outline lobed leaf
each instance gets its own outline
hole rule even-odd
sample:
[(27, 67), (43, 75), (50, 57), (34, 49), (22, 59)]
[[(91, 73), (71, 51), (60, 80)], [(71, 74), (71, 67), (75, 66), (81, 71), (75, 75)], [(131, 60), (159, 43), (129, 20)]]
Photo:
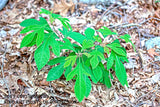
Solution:
[(81, 102), (85, 96), (86, 94), (86, 84), (83, 78), (84, 77), (79, 76), (76, 80), (74, 90), (76, 96), (79, 102)]
[(38, 33), (37, 36), (36, 43), (37, 47), (40, 46), (40, 45), (44, 39), (44, 28), (40, 29), (36, 32)]
[(44, 44), (46, 43), (43, 43), (43, 44), (39, 46), (36, 50), (34, 54), (34, 57), (38, 70), (41, 70), (47, 63), (49, 61), (50, 55), (49, 47)]
[(59, 64), (61, 65), (57, 65), (57, 66), (52, 68), (49, 72), (47, 76), (47, 81), (52, 81), (57, 79), (61, 77), (63, 73), (64, 69), (63, 67), (64, 63)]
[(39, 21), (35, 19), (34, 19), (30, 18), (32, 19), (27, 19), (21, 22), (20, 25), (23, 27), (27, 27), (33, 25), (38, 25), (39, 23)]
[(62, 43), (61, 44), (61, 48), (64, 49), (68, 49), (73, 51), (76, 52), (76, 51), (69, 40), (65, 38), (63, 40), (66, 42)]
[(92, 70), (88, 67), (84, 65), (84, 70), (89, 74), (90, 74), (91, 79), (93, 83), (97, 84), (98, 81), (97, 80), (94, 75)]
[(65, 59), (66, 57), (61, 56), (63, 57), (58, 57), (51, 60), (46, 64), (51, 65), (55, 65), (56, 64), (65, 62)]
[(75, 64), (77, 57), (77, 55), (72, 55), (74, 56), (69, 56), (65, 59), (66, 61), (64, 64), (64, 68), (68, 67), (69, 65), (73, 66)]
[(89, 78), (87, 77), (89, 76), (83, 75), (84, 77), (85, 82), (86, 86), (86, 89), (85, 96), (88, 97), (91, 91), (91, 82)]
[(22, 48), (30, 44), (31, 43), (32, 43), (33, 38), (34, 40), (35, 33), (30, 33), (26, 35), (23, 39), (21, 43), (20, 48)]
[(102, 77), (102, 70), (100, 66), (97, 66), (94, 70), (93, 68), (93, 72), (95, 79), (96, 77), (96, 81), (99, 81)]
[(81, 34), (77, 32), (69, 32), (68, 35), (70, 37), (76, 41), (77, 42), (81, 44), (83, 43), (83, 41), (87, 38)]
[(65, 74), (65, 77), (66, 79), (68, 75), (71, 71), (72, 73), (72, 66), (68, 66), (65, 71), (64, 76)]
[(87, 40), (85, 39), (82, 44), (82, 51), (88, 48), (90, 48), (94, 46), (95, 46), (94, 43), (95, 42), (91, 40)]

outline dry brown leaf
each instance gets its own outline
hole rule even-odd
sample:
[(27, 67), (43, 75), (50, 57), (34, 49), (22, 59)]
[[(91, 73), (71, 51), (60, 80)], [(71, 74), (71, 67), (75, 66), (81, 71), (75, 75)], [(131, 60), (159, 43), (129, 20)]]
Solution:
[(156, 56), (160, 56), (159, 54), (154, 51), (156, 50), (152, 48), (148, 50), (148, 54), (152, 57)]
[(47, 79), (45, 77), (43, 80), (39, 82), (40, 85), (45, 86), (49, 86), (49, 82), (45, 80)]
[(75, 5), (72, 0), (69, 0), (71, 1), (67, 3), (66, 0), (61, 0), (61, 2), (55, 3), (54, 6), (53, 12), (56, 13), (60, 13), (60, 15), (65, 16), (66, 16), (67, 12), (70, 10), (72, 14), (74, 11)]

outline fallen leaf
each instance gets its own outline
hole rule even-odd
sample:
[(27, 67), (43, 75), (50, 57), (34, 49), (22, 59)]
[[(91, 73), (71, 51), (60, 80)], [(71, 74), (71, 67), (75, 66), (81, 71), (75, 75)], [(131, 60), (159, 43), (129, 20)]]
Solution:
[(60, 15), (65, 16), (66, 16), (67, 12), (70, 10), (72, 14), (74, 12), (75, 6), (75, 5), (72, 0), (69, 0), (71, 1), (67, 3), (66, 0), (60, 0), (62, 1), (54, 4), (53, 12), (56, 13), (60, 13)]
[(156, 56), (160, 56), (159, 54), (154, 51), (156, 50), (152, 48), (148, 50), (147, 50), (149, 55), (152, 57), (154, 57), (154, 54)]

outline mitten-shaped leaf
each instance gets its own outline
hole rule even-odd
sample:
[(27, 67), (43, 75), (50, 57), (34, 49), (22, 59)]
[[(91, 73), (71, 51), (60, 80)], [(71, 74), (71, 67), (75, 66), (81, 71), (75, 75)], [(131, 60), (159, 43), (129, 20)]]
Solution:
[(47, 81), (52, 81), (57, 79), (61, 77), (63, 73), (64, 69), (63, 67), (64, 63), (61, 63), (61, 64), (57, 66), (52, 68), (49, 72), (47, 77)]
[(43, 44), (39, 46), (36, 50), (34, 54), (34, 57), (38, 70), (41, 70), (47, 63), (49, 61), (50, 55), (49, 47), (44, 44), (46, 43), (43, 43)]

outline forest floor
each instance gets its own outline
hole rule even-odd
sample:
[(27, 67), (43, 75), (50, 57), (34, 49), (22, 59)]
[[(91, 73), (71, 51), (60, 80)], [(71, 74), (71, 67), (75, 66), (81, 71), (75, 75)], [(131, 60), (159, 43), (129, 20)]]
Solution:
[[(72, 8), (76, 5), (73, 3), (69, 3), (69, 5), (61, 4), (55, 4), (55, 7), (51, 7), (49, 3), (44, 2), (41, 0), (9, 0), (8, 4), (4, 9), (0, 11), (0, 62), (1, 66), (0, 91), (0, 105), (5, 107), (12, 106), (19, 107), (17, 106), (34, 107), (39, 106), (44, 107), (65, 106), (69, 106), (104, 107), (160, 107), (160, 58), (157, 56), (160, 52), (158, 47), (154, 46), (148, 49), (147, 50), (147, 46), (146, 41), (152, 38), (160, 37), (160, 4), (152, 2), (153, 0), (148, 0), (148, 2), (144, 2), (147, 0), (132, 0), (127, 3), (123, 3), (123, 5), (113, 4), (109, 6), (105, 6), (97, 3), (97, 5), (91, 5), (79, 4), (76, 8)], [(86, 98), (80, 103), (76, 100), (74, 93), (74, 81), (66, 82), (63, 76), (59, 79), (51, 82), (46, 81), (47, 74), (50, 68), (49, 66), (45, 66), (41, 71), (38, 71), (33, 57), (35, 47), (29, 48), (24, 48), (20, 49), (20, 44), (22, 40), (25, 35), (19, 33), (23, 28), (19, 24), (24, 20), (29, 18), (33, 18), (38, 19), (39, 15), (40, 8), (44, 8), (50, 10), (54, 9), (54, 12), (58, 12), (69, 19), (74, 31), (81, 32), (88, 27), (91, 27), (98, 30), (101, 26), (105, 26), (113, 30), (114, 29), (120, 34), (127, 33), (131, 35), (132, 41), (136, 46), (136, 51), (135, 53), (130, 44), (122, 44), (127, 51), (128, 58), (131, 63), (125, 64), (127, 72), (129, 87), (122, 87), (117, 79), (113, 80), (113, 85), (109, 90), (105, 85), (101, 84), (96, 84), (92, 83), (92, 90), (88, 98)], [(59, 23), (56, 28), (59, 29)], [(11, 99), (11, 103), (7, 102)]]

